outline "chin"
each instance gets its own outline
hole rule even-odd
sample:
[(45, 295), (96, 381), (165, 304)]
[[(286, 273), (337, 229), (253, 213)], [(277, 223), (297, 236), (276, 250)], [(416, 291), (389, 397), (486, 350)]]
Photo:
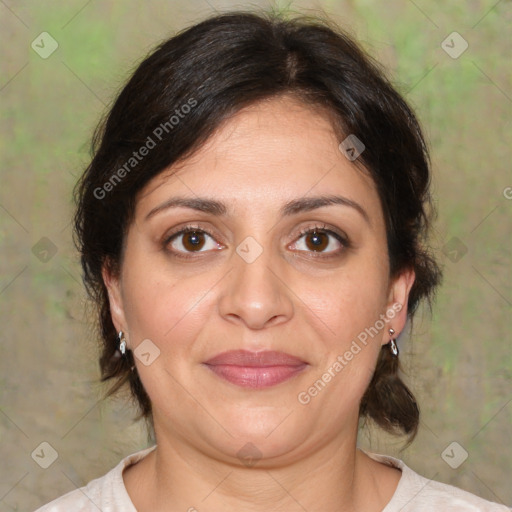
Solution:
[(297, 425), (288, 422), (289, 409), (278, 414), (269, 414), (266, 419), (259, 414), (257, 418), (246, 412), (242, 422), (233, 418), (230, 422), (226, 416), (223, 425), (232, 436), (222, 436), (222, 440), (217, 438), (218, 444), (212, 439), (208, 442), (212, 446), (217, 446), (218, 450), (230, 455), (235, 453), (237, 458), (242, 458), (247, 451), (248, 458), (254, 451), (253, 457), (259, 457), (265, 459), (284, 457), (303, 446), (308, 436), (303, 424), (298, 432)]

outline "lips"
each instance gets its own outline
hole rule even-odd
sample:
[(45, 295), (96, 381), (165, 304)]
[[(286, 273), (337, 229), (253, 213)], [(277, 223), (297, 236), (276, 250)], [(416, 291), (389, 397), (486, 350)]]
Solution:
[(254, 389), (263, 388), (276, 385), (289, 379), (304, 370), (309, 365), (300, 359), (287, 353), (274, 351), (251, 352), (244, 350), (234, 350), (219, 354), (203, 363), (219, 377), (239, 386)]

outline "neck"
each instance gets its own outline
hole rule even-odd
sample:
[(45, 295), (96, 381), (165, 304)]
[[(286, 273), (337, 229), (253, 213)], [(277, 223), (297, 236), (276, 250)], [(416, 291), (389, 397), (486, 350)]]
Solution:
[(291, 462), (279, 464), (271, 460), (261, 459), (251, 467), (216, 459), (202, 452), (179, 437), (167, 435), (156, 430), (157, 448), (145, 457), (142, 461), (127, 469), (123, 475), (128, 492), (138, 511), (166, 512), (210, 510), (264, 512), (271, 510), (285, 510), (291, 512), (309, 510), (322, 510), (326, 512), (346, 512), (360, 510), (371, 512), (380, 512), (391, 498), (400, 477), (400, 471), (390, 468), (371, 459), (356, 448), (357, 428), (351, 436), (339, 436), (312, 450), (310, 455), (290, 456)]

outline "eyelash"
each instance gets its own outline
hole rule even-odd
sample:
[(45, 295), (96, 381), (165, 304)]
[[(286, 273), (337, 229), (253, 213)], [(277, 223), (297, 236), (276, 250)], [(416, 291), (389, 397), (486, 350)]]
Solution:
[[(196, 225), (188, 225), (183, 228), (166, 236), (163, 242), (163, 247), (175, 257), (181, 259), (192, 259), (198, 256), (193, 256), (183, 255), (187, 253), (169, 251), (167, 248), (172, 241), (179, 236), (192, 232), (196, 232), (203, 233), (215, 240), (215, 236), (209, 231)], [(351, 247), (351, 244), (346, 235), (339, 233), (327, 228), (327, 225), (315, 225), (301, 230), (299, 235), (296, 240), (300, 240), (303, 236), (315, 232), (331, 235), (344, 247), (343, 251)], [(335, 257), (340, 255), (340, 250), (325, 254), (312, 251), (306, 251), (311, 253), (311, 258), (321, 258), (325, 259)], [(191, 252), (190, 254), (195, 254)]]

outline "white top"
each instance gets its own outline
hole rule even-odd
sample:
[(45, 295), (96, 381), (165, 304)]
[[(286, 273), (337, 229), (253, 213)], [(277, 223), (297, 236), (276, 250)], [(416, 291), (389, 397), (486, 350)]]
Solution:
[[(364, 451), (369, 456), (373, 459), (397, 467), (403, 472), (393, 497), (382, 512), (430, 512), (434, 511), (453, 512), (511, 512), (512, 508), (485, 500), (473, 494), (453, 486), (428, 479), (416, 473), (400, 460), (393, 457)], [(122, 459), (117, 466), (101, 477), (90, 481), (87, 485), (66, 494), (36, 510), (35, 512), (99, 512), (137, 512), (127, 492), (122, 475), (124, 468), (137, 462), (156, 447), (156, 445), (134, 453)]]

